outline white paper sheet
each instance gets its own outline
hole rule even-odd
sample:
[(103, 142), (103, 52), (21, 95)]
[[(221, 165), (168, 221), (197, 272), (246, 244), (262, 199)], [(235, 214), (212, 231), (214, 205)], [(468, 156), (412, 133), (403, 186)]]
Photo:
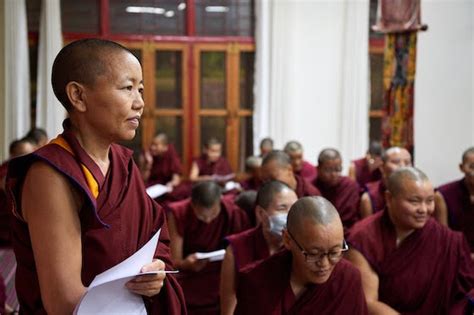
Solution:
[(226, 192), (230, 191), (234, 189), (240, 190), (242, 189), (240, 183), (234, 181), (230, 181), (226, 183), (224, 187), (224, 192)]
[(161, 184), (157, 184), (147, 188), (146, 191), (149, 196), (154, 199), (163, 195), (166, 193), (170, 192), (173, 190), (169, 187)]
[(142, 248), (133, 255), (117, 265), (96, 276), (88, 288), (87, 292), (82, 298), (74, 313), (79, 315), (94, 314), (129, 314), (146, 315), (146, 310), (141, 296), (132, 293), (125, 287), (125, 283), (132, 279), (139, 274), (142, 267), (152, 261), (158, 242), (161, 228)]
[(196, 258), (199, 259), (209, 259), (209, 261), (220, 261), (224, 259), (225, 251), (225, 249), (220, 249), (222, 250), (219, 250), (211, 252), (197, 252), (196, 254)]

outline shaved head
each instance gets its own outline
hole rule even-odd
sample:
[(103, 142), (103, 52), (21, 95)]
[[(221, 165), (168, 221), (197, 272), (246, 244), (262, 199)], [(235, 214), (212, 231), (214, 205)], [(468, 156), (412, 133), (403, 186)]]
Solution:
[(9, 152), (10, 156), (8, 157), (12, 158), (24, 155), (33, 152), (35, 149), (36, 143), (31, 139), (27, 137), (11, 142), (9, 146)]
[(265, 156), (265, 157), (262, 162), (262, 166), (264, 166), (274, 161), (276, 161), (276, 163), (280, 168), (284, 168), (290, 166), (291, 166), (291, 160), (289, 156), (283, 151), (279, 150), (275, 150), (270, 152)]
[(290, 141), (285, 145), (284, 150), (284, 152), (288, 154), (296, 152), (302, 152), (303, 150), (303, 148), (300, 142), (296, 141)]
[(38, 128), (33, 128), (26, 134), (25, 138), (28, 138), (32, 140), (37, 145), (45, 145), (48, 139), (47, 133), (44, 129)]
[(383, 148), (381, 142), (377, 141), (372, 141), (370, 144), (368, 151), (368, 152), (372, 157), (379, 156), (379, 157), (383, 155)]
[(280, 181), (273, 180), (264, 184), (259, 190), (257, 194), (256, 204), (266, 210), (272, 202), (276, 195), (283, 192), (292, 189), (288, 185)]
[(222, 142), (217, 139), (218, 138), (212, 137), (210, 138), (206, 141), (205, 147), (208, 148), (214, 145), (222, 145)]
[(66, 86), (71, 82), (75, 82), (89, 86), (92, 86), (96, 81), (97, 77), (108, 74), (111, 70), (108, 61), (110, 54), (121, 53), (129, 53), (133, 55), (128, 49), (117, 43), (111, 41), (99, 39), (83, 39), (71, 43), (62, 48), (56, 57), (53, 64), (51, 81), (53, 90), (57, 98), (68, 112), (73, 108), (66, 92)]
[(429, 179), (424, 172), (414, 167), (403, 167), (397, 170), (396, 170), (389, 176), (387, 186), (388, 191), (394, 196), (398, 196), (399, 194), (404, 192), (404, 184), (406, 180), (418, 182), (429, 182)]
[(334, 206), (329, 201), (323, 197), (317, 196), (313, 196), (311, 197), (306, 197), (300, 198), (297, 202), (293, 204), (289, 212), (287, 222), (287, 226), (290, 231), (297, 231), (301, 229), (303, 222), (310, 221), (315, 224), (319, 224), (325, 226), (337, 221), (342, 224), (338, 213)]
[(203, 181), (205, 182), (200, 182), (194, 185), (192, 189), (191, 196), (191, 200), (194, 205), (201, 206), (207, 208), (212, 206), (221, 199), (221, 188), (216, 182), (212, 181)]
[(409, 154), (411, 157), (411, 155), (407, 149), (400, 147), (391, 147), (384, 151), (384, 152), (382, 155), (382, 159), (384, 163), (388, 161), (389, 157), (394, 154), (399, 154), (403, 152), (405, 152)]
[(321, 151), (318, 157), (318, 165), (320, 165), (324, 163), (325, 162), (334, 160), (338, 159), (342, 160), (339, 151), (333, 148), (328, 148)]
[(260, 144), (260, 148), (265, 147), (263, 146), (267, 146), (273, 148), (273, 146), (274, 144), (272, 139), (270, 138), (265, 138), (261, 140)]
[(257, 192), (252, 190), (247, 190), (249, 191), (244, 191), (239, 194), (235, 199), (234, 202), (236, 205), (247, 213), (251, 213), (254, 210), (256, 202), (257, 196)]
[(166, 134), (164, 133), (159, 133), (155, 136), (155, 140), (157, 140), (164, 144), (168, 144), (168, 138)]
[(464, 152), (462, 156), (462, 163), (466, 162), (467, 159), (469, 155), (474, 154), (474, 147), (471, 147), (464, 151)]
[(253, 169), (261, 167), (262, 163), (262, 158), (257, 156), (249, 156), (246, 160), (245, 165), (247, 169)]

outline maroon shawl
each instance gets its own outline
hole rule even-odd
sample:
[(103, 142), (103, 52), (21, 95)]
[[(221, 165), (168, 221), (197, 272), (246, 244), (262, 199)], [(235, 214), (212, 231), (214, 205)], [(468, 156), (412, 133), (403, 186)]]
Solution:
[(414, 232), (405, 239), (397, 249), (396, 244), (396, 235), (395, 228), (386, 209), (366, 218), (355, 225), (351, 231), (348, 242), (365, 257), (373, 269), (379, 275), (379, 301), (387, 304), (399, 312), (406, 314), (463, 314), (467, 303), (467, 295), (474, 285), (474, 265), (469, 256), (469, 250), (462, 234), (451, 230), (437, 223), (434, 219), (430, 219), (423, 228)]
[(357, 183), (348, 177), (342, 176), (337, 186), (329, 187), (318, 179), (316, 180), (315, 185), (320, 191), (322, 195), (332, 203), (339, 213), (346, 232), (359, 218), (359, 187)]
[(452, 229), (463, 232), (469, 244), (471, 252), (474, 252), (474, 203), (471, 203), (469, 193), (464, 179), (463, 179), (440, 186), (437, 190), (442, 194), (448, 209), (448, 217), (449, 225)]
[[(242, 231), (248, 228), (248, 220), (246, 214), (240, 209), (228, 198), (221, 198), (221, 211), (217, 218), (208, 224), (200, 220), (196, 217), (192, 208), (190, 198), (170, 205), (171, 210), (175, 219), (178, 233), (183, 237), (183, 258), (196, 252), (209, 252), (225, 248), (225, 237), (232, 234)], [(215, 314), (219, 314), (219, 286), (221, 261), (209, 263), (204, 269), (199, 272), (184, 271), (180, 272), (178, 279), (183, 289), (189, 313), (194, 314), (202, 313)]]
[(161, 155), (153, 157), (152, 167), (150, 171), (150, 176), (146, 184), (148, 186), (156, 184), (162, 184), (164, 185), (171, 181), (174, 174), (180, 174), (181, 176), (182, 170), (181, 163), (179, 158), (175, 150), (173, 145), (169, 144), (168, 146), (168, 150)]
[(303, 161), (301, 170), (297, 171), (295, 171), (295, 174), (302, 177), (311, 183), (312, 182), (316, 179), (317, 175), (317, 170), (315, 166), (310, 163), (306, 161)]
[(269, 257), (252, 268), (246, 268), (238, 275), (237, 296), (237, 305), (235, 314), (242, 315), (253, 314), (278, 315), (295, 314), (293, 315), (318, 314), (332, 315), (349, 314), (354, 315), (367, 314), (367, 308), (361, 282), (360, 272), (351, 264), (343, 259), (335, 267), (330, 277), (325, 284), (311, 284), (302, 295), (296, 300), (291, 288), (290, 281), (292, 257), (290, 252), (286, 250)]
[(379, 168), (378, 168), (371, 172), (368, 166), (367, 160), (365, 157), (360, 159), (352, 161), (354, 163), (356, 175), (356, 180), (360, 187), (364, 187), (365, 184), (382, 179), (382, 174)]
[[(164, 261), (168, 270), (173, 268), (169, 253), (169, 237), (164, 212), (147, 194), (139, 171), (132, 158), (132, 151), (113, 143), (110, 150), (110, 168), (105, 178), (99, 168), (81, 146), (71, 132), (65, 131), (62, 136), (73, 151), (74, 155), (59, 145), (50, 143), (33, 153), (11, 161), (9, 169), (8, 192), (13, 198), (13, 209), (17, 216), (12, 227), (14, 232), (13, 241), (17, 262), (16, 287), (22, 314), (46, 314), (41, 299), (31, 242), (27, 224), (21, 219), (21, 193), (23, 181), (30, 166), (37, 161), (44, 161), (68, 179), (73, 187), (83, 195), (85, 201), (80, 213), (82, 240), (82, 281), (85, 286), (89, 285), (96, 275), (121, 262), (133, 254), (145, 244), (157, 230), (161, 228), (160, 240), (154, 257)], [(185, 314), (184, 299), (181, 289), (175, 278), (168, 274), (161, 292), (152, 299), (146, 299), (147, 308), (151, 314)], [(92, 174), (99, 186), (99, 194), (96, 198), (92, 195), (80, 164), (85, 166)]]
[[(11, 227), (11, 220), (12, 216), (11, 214), (11, 210), (8, 205), (6, 192), (2, 189), (0, 189), (0, 247), (11, 247), (11, 235), (10, 237), (11, 230), (10, 225)], [(5, 180), (7, 173), (8, 165), (8, 161), (7, 161), (0, 165), (0, 181)]]
[(384, 209), (386, 204), (385, 201), (385, 193), (386, 189), (385, 185), (382, 180), (378, 180), (380, 181), (371, 182), (366, 184), (365, 187), (365, 192), (367, 192), (370, 198), (371, 203), (373, 212), (374, 213), (378, 212)]
[(5, 310), (6, 296), (6, 292), (5, 283), (3, 278), (0, 273), (0, 314), (4, 314)]
[(252, 176), (247, 179), (239, 182), (242, 188), (244, 191), (251, 190), (258, 191), (262, 184), (262, 181), (259, 179), (253, 176)]
[(240, 233), (229, 236), (226, 239), (231, 247), (233, 252), (236, 272), (250, 264), (260, 261), (270, 256), (268, 245), (264, 237), (261, 225), (257, 227), (247, 230)]
[(294, 175), (297, 183), (296, 186), (295, 192), (298, 198), (299, 198), (307, 196), (321, 196), (321, 192), (309, 182), (303, 178), (297, 175)]
[(226, 158), (221, 156), (217, 161), (213, 163), (209, 162), (207, 155), (204, 154), (194, 160), (199, 168), (199, 176), (208, 175), (228, 175), (233, 173), (229, 163)]

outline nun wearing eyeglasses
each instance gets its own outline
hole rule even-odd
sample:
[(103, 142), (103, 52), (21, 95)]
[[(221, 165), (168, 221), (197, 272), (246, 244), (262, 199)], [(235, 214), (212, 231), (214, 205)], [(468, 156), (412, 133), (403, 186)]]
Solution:
[(285, 250), (272, 256), (253, 267), (244, 270), (239, 274), (237, 284), (237, 305), (235, 314), (267, 314), (271, 315), (310, 314), (368, 314), (367, 307), (362, 286), (360, 271), (343, 258), (344, 252), (349, 249), (344, 239), (343, 227), (338, 212), (330, 202), (322, 197), (303, 197), (293, 204), (288, 214), (287, 227), (283, 232), (283, 239)]

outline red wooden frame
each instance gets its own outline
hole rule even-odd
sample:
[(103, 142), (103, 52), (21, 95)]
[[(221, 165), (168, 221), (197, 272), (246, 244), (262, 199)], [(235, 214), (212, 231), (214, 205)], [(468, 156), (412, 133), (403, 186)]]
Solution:
[[(196, 36), (196, 7), (195, 0), (185, 0), (186, 5), (185, 26), (185, 36), (169, 35), (150, 35), (128, 34), (112, 34), (110, 31), (110, 0), (99, 0), (99, 33), (63, 33), (63, 37), (65, 41), (70, 41), (88, 38), (95, 37), (117, 41), (140, 42), (145, 41), (167, 43), (185, 43), (189, 44), (191, 53), (195, 44), (206, 43), (228, 43), (255, 44), (254, 37), (238, 36)], [(194, 133), (198, 131), (192, 119), (196, 113), (194, 109), (194, 84), (196, 79), (192, 70), (195, 67), (193, 54), (190, 53), (186, 62), (191, 71), (188, 72), (189, 86), (188, 101), (190, 105), (189, 116), (187, 118), (190, 122), (187, 138), (192, 139)], [(38, 41), (38, 32), (29, 32), (29, 39), (34, 42)], [(188, 156), (186, 157), (188, 161), (192, 161), (193, 155), (192, 150), (189, 150)]]

